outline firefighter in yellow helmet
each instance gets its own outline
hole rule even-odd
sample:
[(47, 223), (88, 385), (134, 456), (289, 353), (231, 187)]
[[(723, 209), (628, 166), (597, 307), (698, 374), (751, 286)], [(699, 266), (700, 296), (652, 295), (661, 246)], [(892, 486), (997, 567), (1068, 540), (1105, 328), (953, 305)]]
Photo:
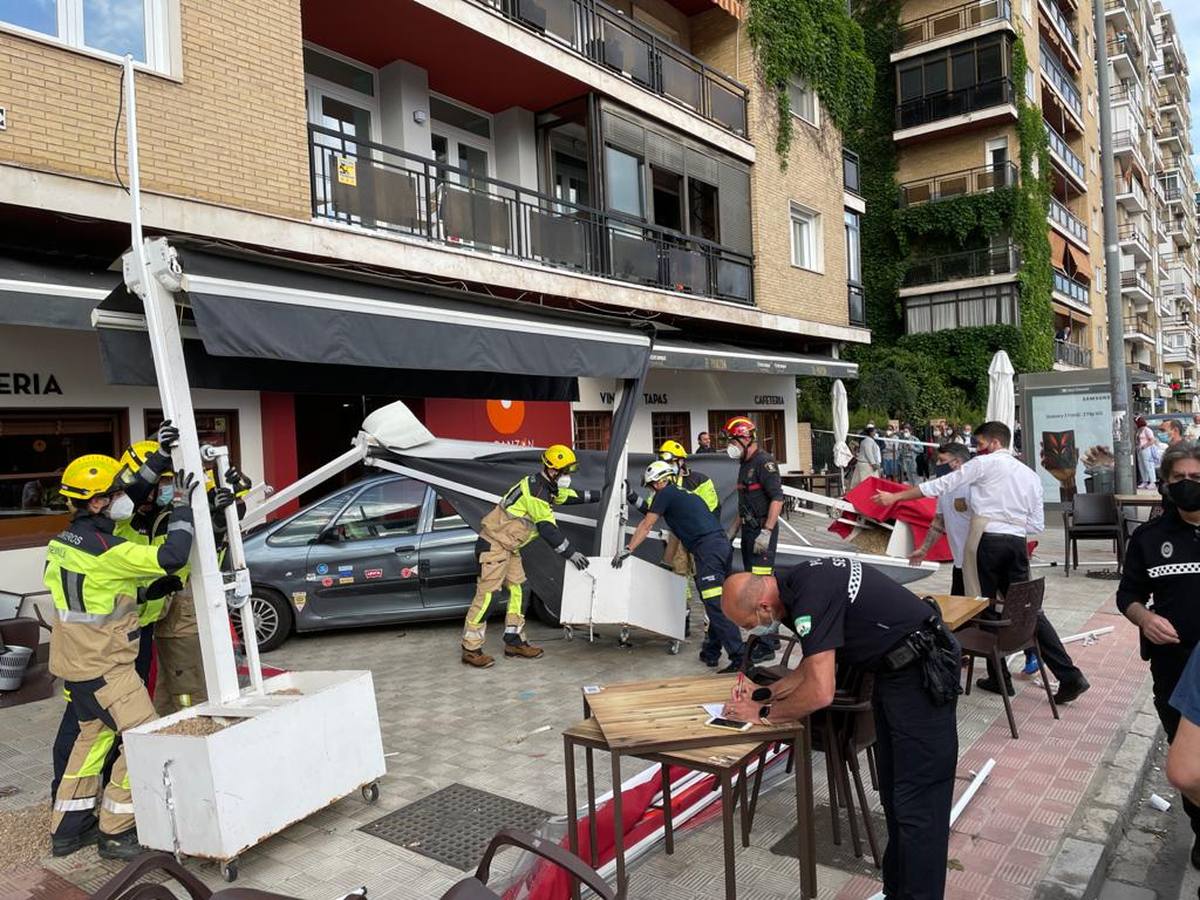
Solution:
[(63, 472), (60, 494), (68, 498), (74, 514), (70, 525), (48, 544), (44, 582), (52, 596), (57, 616), (50, 640), (50, 672), (63, 680), (81, 729), (54, 798), (52, 822), (52, 852), (59, 857), (97, 841), (101, 857), (128, 860), (144, 851), (137, 842), (128, 774), (123, 752), (118, 751), (109, 783), (100, 797), (100, 779), (106, 760), (121, 733), (156, 718), (147, 690), (135, 671), (139, 632), (136, 596), (140, 584), (175, 573), (187, 563), (193, 539), (190, 497), (197, 484), (194, 475), (178, 471), (167, 537), (160, 547), (145, 546), (122, 539), (114, 533), (117, 522), (132, 517), (136, 504), (118, 478), (120, 463), (111, 457), (93, 454), (73, 460)]
[(494, 659), (482, 651), (486, 632), (486, 618), (494, 594), (507, 584), (508, 602), (505, 620), (504, 651), (505, 657), (538, 658), (545, 651), (525, 641), (522, 584), (526, 581), (520, 553), (521, 549), (539, 536), (580, 571), (588, 567), (588, 558), (574, 547), (557, 526), (553, 506), (593, 502), (591, 491), (578, 492), (570, 488), (571, 476), (578, 466), (574, 450), (558, 443), (546, 449), (541, 457), (542, 469), (523, 478), (504, 495), (499, 503), (482, 521), (476, 551), (480, 572), (475, 597), (466, 616), (462, 641), (462, 663), (485, 669), (494, 664)]
[[(183, 586), (171, 596), (164, 615), (155, 625), (155, 645), (157, 653), (157, 677), (153, 701), (158, 715), (165, 715), (202, 702), (207, 699), (194, 599), (188, 577), (189, 571), (186, 566), (178, 575), (183, 579)], [(237, 502), (240, 517), (245, 512), (242, 499), (252, 486), (250, 479), (232, 466), (227, 470), (225, 481), (229, 486), (217, 487), (212, 471), (206, 470), (206, 488), (219, 559), (223, 558), (227, 543), (226, 509)], [(170, 515), (164, 511), (155, 521), (151, 541), (156, 543), (166, 538)]]

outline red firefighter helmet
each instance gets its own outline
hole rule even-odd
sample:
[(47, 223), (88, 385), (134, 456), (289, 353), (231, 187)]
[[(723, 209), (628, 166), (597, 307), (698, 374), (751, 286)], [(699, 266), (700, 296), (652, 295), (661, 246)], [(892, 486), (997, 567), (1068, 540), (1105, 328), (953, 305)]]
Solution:
[(756, 429), (752, 420), (744, 416), (737, 416), (732, 418), (728, 421), (723, 429), (728, 438), (746, 438), (754, 441), (756, 435)]

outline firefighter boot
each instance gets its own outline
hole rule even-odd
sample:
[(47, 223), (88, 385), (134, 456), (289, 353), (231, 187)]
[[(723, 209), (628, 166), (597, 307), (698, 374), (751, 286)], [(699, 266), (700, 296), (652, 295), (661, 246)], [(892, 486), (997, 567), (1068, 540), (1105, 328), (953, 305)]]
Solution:
[(480, 650), (469, 650), (464, 648), (462, 651), (461, 661), (465, 664), (478, 668), (487, 668), (494, 665), (494, 659)]
[(98, 852), (101, 857), (105, 859), (125, 861), (131, 860), (148, 851), (138, 843), (136, 827), (119, 834), (111, 835), (101, 832), (99, 836)]
[(94, 822), (81, 833), (67, 836), (52, 836), (52, 857), (64, 857), (84, 847), (96, 843), (100, 835), (98, 822)]
[(544, 650), (529, 643), (518, 636), (505, 634), (504, 655), (510, 657), (533, 659), (538, 658), (544, 655)]

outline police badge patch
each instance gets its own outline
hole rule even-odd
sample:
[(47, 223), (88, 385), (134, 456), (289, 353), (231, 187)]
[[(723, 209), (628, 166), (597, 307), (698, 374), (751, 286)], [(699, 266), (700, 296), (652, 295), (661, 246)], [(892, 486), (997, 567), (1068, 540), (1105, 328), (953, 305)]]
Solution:
[(1170, 559), (1173, 554), (1173, 544), (1169, 541), (1165, 541), (1160, 548), (1160, 554), (1165, 559)]
[(811, 616), (800, 616), (795, 619), (795, 629), (799, 637), (804, 637), (811, 633), (812, 625), (812, 620)]

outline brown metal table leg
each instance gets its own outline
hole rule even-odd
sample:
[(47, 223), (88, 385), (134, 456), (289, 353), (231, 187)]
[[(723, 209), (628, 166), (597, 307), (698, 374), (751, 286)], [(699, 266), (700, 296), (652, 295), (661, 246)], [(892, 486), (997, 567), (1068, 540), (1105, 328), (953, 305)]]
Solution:
[(731, 782), (731, 771), (726, 769), (721, 772), (720, 778), (723, 830), (725, 876), (725, 892), (726, 900), (736, 900), (736, 878), (734, 857), (733, 812), (733, 804), (734, 800)]
[(801, 888), (801, 896), (807, 900), (813, 900), (817, 894), (815, 832), (813, 808), (813, 791), (811, 765), (811, 733), (806, 719), (805, 725), (796, 731), (793, 743), (793, 750), (795, 761), (795, 778), (797, 809), (797, 821), (801, 826), (798, 830), (798, 852)]
[(767, 763), (767, 757), (771, 745), (767, 745), (762, 751), (759, 756), (752, 793), (749, 812), (748, 827), (752, 829), (754, 819), (756, 811), (764, 770)]
[(744, 764), (738, 771), (738, 790), (740, 797), (740, 818), (743, 847), (750, 847), (750, 835), (748, 792), (747, 782), (748, 778), (747, 768)]
[(587, 746), (585, 755), (589, 822), (589, 864), (594, 868), (598, 866), (598, 835), (596, 817), (594, 758), (592, 748)]
[(614, 750), (611, 755), (612, 788), (613, 798), (614, 856), (616, 864), (617, 892), (619, 896), (625, 896), (627, 892), (627, 880), (625, 856), (623, 810), (621, 784), (620, 753)]
[[(567, 799), (567, 814), (568, 848), (572, 855), (579, 855), (577, 824), (577, 806), (574, 749), (574, 743), (569, 736), (564, 735), (564, 758)], [(569, 877), (572, 900), (579, 900), (580, 895), (579, 882), (575, 879)]]
[(673, 836), (673, 821), (670, 778), (670, 767), (664, 762), (661, 766), (662, 795), (665, 844), (665, 851), (668, 855), (672, 854), (674, 849)]

